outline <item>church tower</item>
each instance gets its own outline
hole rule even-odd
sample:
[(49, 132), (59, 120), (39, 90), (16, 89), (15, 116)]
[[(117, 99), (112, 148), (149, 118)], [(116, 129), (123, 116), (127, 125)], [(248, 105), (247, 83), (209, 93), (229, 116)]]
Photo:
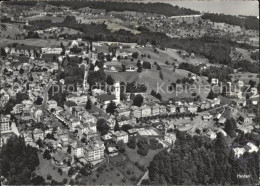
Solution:
[(119, 104), (120, 102), (120, 82), (118, 81), (117, 80), (114, 84), (114, 89), (115, 87), (114, 93), (116, 97), (116, 103)]

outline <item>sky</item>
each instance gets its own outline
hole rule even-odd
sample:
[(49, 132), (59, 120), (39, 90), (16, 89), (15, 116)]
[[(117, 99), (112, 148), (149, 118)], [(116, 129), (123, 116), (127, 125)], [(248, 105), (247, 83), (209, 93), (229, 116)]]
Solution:
[(177, 5), (181, 7), (189, 8), (195, 10), (206, 12), (215, 12), (233, 15), (242, 15), (259, 16), (259, 5), (258, 1), (254, 0), (244, 0), (246, 1), (238, 0), (229, 0), (225, 1), (221, 0), (181, 0), (144, 0), (142, 1), (151, 2), (162, 2), (169, 3), (173, 5)]

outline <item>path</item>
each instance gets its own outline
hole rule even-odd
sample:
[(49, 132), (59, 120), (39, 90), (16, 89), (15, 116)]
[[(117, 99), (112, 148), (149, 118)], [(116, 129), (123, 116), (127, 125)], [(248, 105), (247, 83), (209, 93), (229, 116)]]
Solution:
[(50, 88), (52, 84), (52, 80), (50, 80), (50, 81), (47, 85), (44, 91), (43, 92), (43, 99), (42, 106), (43, 110), (45, 110), (47, 105), (48, 98), (48, 94), (49, 88)]
[(142, 180), (144, 179), (148, 179), (149, 178), (148, 171), (146, 171), (143, 176), (137, 184), (137, 185), (141, 185)]

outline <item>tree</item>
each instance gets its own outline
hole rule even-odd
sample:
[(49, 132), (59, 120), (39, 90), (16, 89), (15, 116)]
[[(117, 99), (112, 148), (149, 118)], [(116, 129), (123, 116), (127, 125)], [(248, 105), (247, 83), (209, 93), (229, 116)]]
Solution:
[(123, 125), (121, 126), (121, 130), (125, 132), (128, 132), (128, 130), (133, 128), (132, 125), (128, 124)]
[(38, 96), (34, 103), (37, 105), (41, 105), (43, 101), (43, 98), (42, 98)]
[(134, 52), (133, 54), (132, 52), (132, 57), (134, 58), (138, 58), (139, 53), (138, 52)]
[(4, 48), (1, 48), (1, 56), (7, 56), (7, 55)]
[(122, 65), (122, 72), (125, 72), (126, 71), (126, 67), (123, 63)]
[(132, 136), (134, 137), (130, 137), (128, 143), (127, 144), (129, 148), (135, 149), (137, 144), (136, 139), (136, 137)]
[(35, 179), (31, 182), (32, 175), (36, 168), (39, 164), (38, 154), (37, 153), (37, 149), (30, 146), (26, 146), (25, 142), (23, 137), (19, 137), (14, 135), (9, 137), (6, 143), (2, 143), (1, 152), (1, 176), (8, 178), (6, 183), (4, 184), (9, 185), (30, 185), (37, 181), (37, 179)]
[(44, 185), (45, 184), (45, 180), (42, 176), (36, 175), (38, 176), (33, 177), (31, 181), (32, 184), (35, 185)]
[(67, 152), (69, 154), (71, 154), (71, 145), (68, 145)]
[(89, 98), (86, 104), (86, 108), (85, 106), (86, 110), (90, 110), (92, 107), (91, 100)]
[(47, 149), (46, 149), (43, 154), (43, 158), (47, 159), (47, 160), (51, 159), (51, 155), (49, 150)]
[(111, 75), (108, 75), (106, 81), (108, 85), (113, 85), (114, 84), (114, 80)]
[(19, 73), (19, 74), (23, 74), (24, 73), (24, 69), (22, 68), (20, 68)]
[(113, 114), (114, 114), (116, 107), (117, 109), (115, 102), (111, 101), (108, 105), (106, 109), (106, 112), (110, 114), (110, 115)]
[(217, 97), (213, 91), (212, 89), (211, 89), (207, 97), (207, 99), (213, 99)]
[(139, 94), (135, 96), (133, 100), (133, 105), (140, 107), (141, 107), (141, 106), (143, 102), (143, 96)]
[(225, 128), (224, 128), (226, 132), (229, 136), (234, 137), (235, 136), (235, 132), (236, 128), (237, 128), (235, 119), (233, 118), (229, 118), (231, 119), (227, 119), (227, 121), (225, 123)]
[(116, 120), (114, 128), (115, 133), (116, 131), (120, 131), (119, 123), (118, 122), (116, 118)]
[(119, 140), (116, 145), (119, 152), (123, 153), (125, 150), (125, 145), (123, 140)]
[(58, 168), (58, 172), (61, 176), (63, 173), (61, 168)]
[(107, 124), (107, 121), (105, 119), (101, 118), (102, 119), (98, 119), (97, 122), (97, 130), (102, 134), (100, 135), (104, 135), (107, 134), (110, 128)]
[(68, 171), (68, 176), (71, 176), (75, 174), (75, 170), (72, 166)]

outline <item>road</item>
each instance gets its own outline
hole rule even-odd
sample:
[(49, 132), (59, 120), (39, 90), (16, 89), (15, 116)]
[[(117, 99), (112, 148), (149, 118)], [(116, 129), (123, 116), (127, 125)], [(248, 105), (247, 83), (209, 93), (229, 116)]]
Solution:
[(50, 81), (47, 85), (44, 91), (43, 92), (43, 99), (42, 106), (43, 110), (45, 110), (47, 105), (48, 98), (48, 94), (49, 88), (50, 88), (52, 84), (52, 80), (50, 80)]

